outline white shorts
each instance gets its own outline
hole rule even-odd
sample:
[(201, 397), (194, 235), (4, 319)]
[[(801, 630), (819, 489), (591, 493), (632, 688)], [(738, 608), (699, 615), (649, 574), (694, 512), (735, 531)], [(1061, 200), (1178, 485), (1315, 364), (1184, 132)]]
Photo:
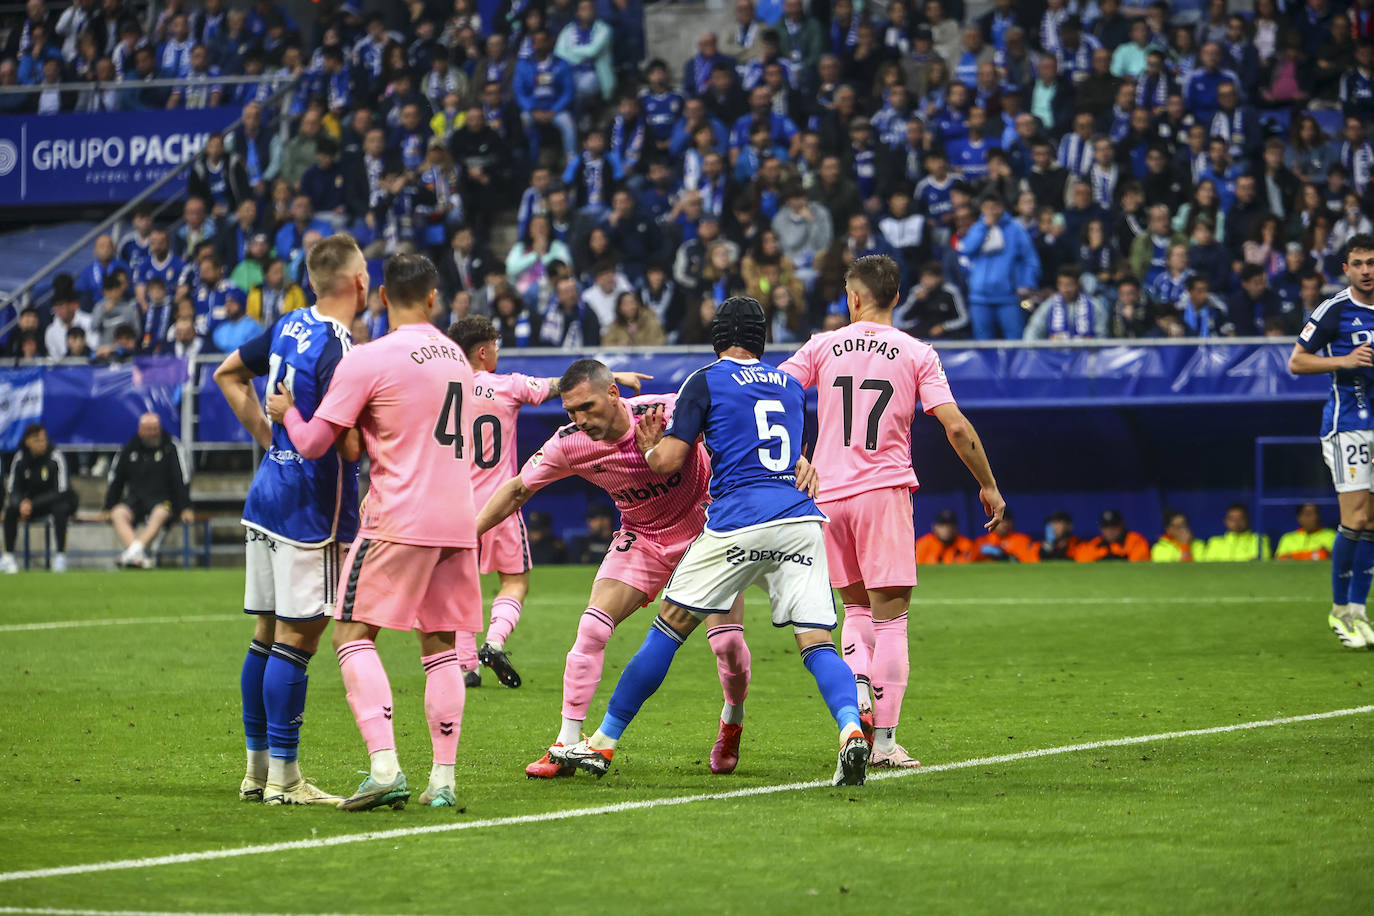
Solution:
[(719, 534), (706, 531), (687, 549), (664, 590), (664, 599), (699, 616), (728, 613), (737, 595), (752, 585), (759, 585), (770, 598), (773, 625), (833, 630), (838, 623), (830, 583), (821, 521), (807, 519)]
[(1334, 487), (1337, 493), (1374, 491), (1374, 479), (1371, 475), (1371, 455), (1374, 451), (1374, 430), (1357, 430), (1332, 433), (1322, 440), (1323, 458), (1331, 474)]
[(280, 541), (249, 527), (246, 531), (246, 573), (244, 611), (248, 614), (273, 615), (280, 620), (303, 621), (319, 619), (332, 613), (336, 598), (340, 571), (341, 548), (337, 542), (316, 548), (304, 548)]

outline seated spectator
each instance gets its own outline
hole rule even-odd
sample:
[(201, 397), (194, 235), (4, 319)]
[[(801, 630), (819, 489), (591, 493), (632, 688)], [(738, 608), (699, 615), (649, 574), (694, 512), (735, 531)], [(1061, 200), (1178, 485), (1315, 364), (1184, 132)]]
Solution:
[(167, 522), (176, 515), (184, 524), (194, 521), (184, 469), (185, 463), (180, 444), (164, 431), (158, 415), (150, 412), (140, 416), (137, 433), (124, 445), (111, 466), (105, 499), (103, 517), (110, 522), (124, 549), (119, 559), (120, 566), (149, 569), (155, 567), (155, 560), (148, 553)]
[(214, 133), (207, 139), (203, 153), (196, 160), (187, 178), (187, 193), (210, 203), (212, 216), (224, 217), (238, 208), (241, 202), (252, 198), (252, 192), (246, 170), (238, 156), (226, 155), (224, 138), (220, 133)]
[(478, 247), (472, 226), (464, 224), (455, 228), (450, 235), (449, 252), (435, 261), (439, 274), (439, 298), (448, 303), (461, 291), (472, 291), (484, 282), (488, 266), (494, 263), (493, 256), (483, 248)]
[(110, 337), (109, 342), (102, 344), (95, 354), (94, 362), (104, 365), (115, 363), (126, 362), (138, 354), (139, 334), (135, 326), (127, 323), (116, 325)]
[(1159, 541), (1152, 546), (1150, 556), (1151, 562), (1193, 562), (1199, 558), (1203, 545), (1195, 540), (1186, 515), (1180, 512), (1167, 512), (1165, 516), (1165, 530)]
[(606, 230), (609, 242), (620, 254), (620, 266), (624, 275), (633, 283), (642, 281), (647, 264), (659, 251), (662, 241), (658, 223), (638, 208), (634, 196), (624, 188), (615, 191), (611, 199), (611, 210), (601, 219), (599, 226)]
[(667, 343), (677, 343), (677, 334), (684, 317), (684, 300), (680, 289), (671, 277), (667, 266), (657, 261), (649, 264), (644, 281), (638, 288), (642, 303), (654, 313), (665, 330)]
[(568, 559), (566, 548), (562, 541), (555, 536), (552, 524), (552, 518), (547, 512), (535, 511), (529, 513), (527, 520), (527, 545), (532, 563), (538, 566), (559, 565), (566, 563)]
[(1027, 340), (1054, 340), (1100, 338), (1107, 337), (1109, 332), (1109, 315), (1105, 306), (1097, 300), (1083, 293), (1080, 284), (1080, 267), (1066, 264), (1058, 269), (1056, 277), (1056, 294), (1043, 302), (1036, 310), (1027, 325), (1023, 338)]
[(920, 268), (918, 284), (912, 287), (905, 302), (895, 319), (895, 324), (915, 337), (926, 339), (942, 338), (961, 339), (969, 335), (969, 317), (962, 293), (955, 284), (945, 282), (943, 270), (938, 262), (929, 261)]
[(1235, 503), (1227, 507), (1224, 519), (1225, 532), (1208, 539), (1199, 559), (1209, 562), (1233, 562), (1270, 559), (1271, 554), (1269, 538), (1251, 530), (1249, 512), (1243, 504)]
[(601, 343), (606, 346), (623, 346), (646, 347), (661, 346), (665, 341), (664, 330), (654, 313), (643, 305), (638, 292), (633, 290), (620, 293), (617, 299), (614, 321), (604, 330)]
[(509, 281), (522, 297), (536, 286), (544, 276), (548, 265), (555, 261), (566, 263), (572, 262), (572, 255), (566, 244), (553, 237), (549, 221), (546, 216), (537, 216), (530, 220), (526, 235), (512, 247), (506, 258), (506, 270)]
[(1181, 232), (1171, 229), (1169, 206), (1160, 202), (1148, 208), (1146, 232), (1140, 235), (1132, 244), (1129, 257), (1130, 271), (1148, 288), (1155, 278), (1166, 269), (1168, 251), (1175, 245), (1187, 246), (1188, 240)]
[(1325, 561), (1330, 559), (1336, 533), (1333, 529), (1327, 528), (1323, 525), (1318, 507), (1312, 503), (1303, 503), (1296, 512), (1298, 528), (1281, 536), (1275, 554), (1276, 560), (1313, 561)]
[(199, 277), (190, 293), (194, 309), (197, 332), (201, 334), (212, 335), (216, 325), (228, 317), (228, 304), (231, 300), (237, 303), (241, 314), (246, 302), (246, 294), (224, 278), (223, 266), (218, 257), (211, 251), (207, 251), (199, 260)]
[(246, 302), (246, 316), (267, 328), (273, 327), (278, 319), (286, 313), (306, 306), (306, 299), (303, 289), (298, 285), (287, 280), (284, 263), (278, 259), (268, 259), (265, 263), (261, 282), (249, 291)]
[(1148, 296), (1157, 307), (1172, 308), (1186, 293), (1188, 280), (1195, 274), (1189, 267), (1190, 248), (1185, 244), (1170, 244), (1165, 262), (1165, 269), (1157, 274), (1148, 284)]
[(160, 354), (169, 348), (174, 317), (174, 306), (172, 294), (164, 280), (159, 276), (154, 276), (148, 279), (145, 289), (147, 306), (143, 316), (143, 333), (141, 348), (144, 353)]
[(593, 311), (601, 328), (606, 330), (615, 319), (617, 304), (621, 293), (632, 290), (632, 284), (618, 271), (614, 261), (601, 261), (594, 268), (594, 281), (582, 294), (582, 303)]
[(583, 303), (581, 291), (576, 280), (570, 276), (557, 281), (554, 291), (554, 300), (542, 315), (539, 332), (541, 345), (560, 348), (576, 353), (586, 348), (599, 346), (601, 341), (601, 326), (594, 309)]
[[(312, 109), (304, 113), (295, 134), (283, 143), (279, 155), (280, 165), (278, 174), (292, 189), (298, 186), (302, 177), (309, 168), (316, 163), (317, 146), (320, 140), (327, 136), (322, 130), (322, 118), (318, 111)], [(284, 254), (278, 249), (278, 255)]]
[(73, 326), (66, 331), (66, 351), (65, 358), (76, 360), (89, 360), (92, 354), (89, 349), (86, 330), (79, 326)]
[(108, 235), (101, 235), (96, 240), (93, 247), (94, 261), (76, 276), (75, 290), (79, 295), (82, 308), (87, 312), (91, 311), (103, 294), (103, 281), (116, 270), (123, 270), (127, 273), (131, 273), (129, 265), (116, 257), (114, 239)]
[(197, 332), (193, 314), (189, 309), (174, 319), (171, 335), (170, 349), (162, 351), (169, 353), (179, 359), (186, 360), (188, 376), (194, 379), (198, 370), (194, 363), (195, 358), (208, 350), (205, 338)]
[(327, 222), (334, 228), (343, 228), (348, 222), (346, 178), (345, 173), (338, 161), (338, 143), (330, 137), (326, 136), (317, 141), (315, 161), (302, 176), (300, 184), (301, 195), (309, 200), (314, 214), (318, 214), (320, 224)]
[(994, 530), (976, 539), (972, 546), (972, 558), (974, 562), (990, 562), (1035, 563), (1040, 561), (1036, 546), (1026, 534), (1015, 530), (1014, 518), (1009, 509)]
[(1108, 561), (1148, 562), (1151, 556), (1150, 545), (1140, 533), (1127, 530), (1121, 513), (1116, 510), (1105, 510), (1099, 518), (1099, 535), (1093, 539), (1080, 543), (1073, 552), (1072, 559), (1080, 563), (1088, 563)]
[(52, 320), (44, 332), (45, 353), (56, 360), (68, 356), (67, 334), (74, 328), (79, 328), (89, 334), (92, 327), (92, 316), (80, 310), (79, 301), (74, 291), (54, 295), (52, 310)]
[(246, 313), (245, 300), (242, 296), (226, 297), (223, 318), (214, 324), (211, 334), (211, 340), (216, 350), (223, 353), (232, 353), (242, 345), (262, 333), (262, 325)]
[(957, 516), (953, 510), (946, 509), (940, 511), (935, 517), (930, 532), (918, 538), (915, 544), (916, 558), (918, 566), (940, 564), (962, 564), (972, 562), (972, 541), (958, 532)]
[[(616, 154), (607, 150), (605, 133), (593, 129), (586, 136), (582, 153), (577, 157), (569, 160), (562, 176), (562, 183), (568, 188), (571, 202), (577, 209), (598, 215), (609, 206), (613, 188), (626, 177)], [(585, 3), (591, 0), (581, 0)]]
[(183, 207), (183, 217), (181, 225), (176, 229), (176, 236), (181, 254), (188, 263), (193, 261), (197, 250), (203, 244), (208, 242), (212, 243), (217, 233), (218, 222), (209, 215), (207, 202), (199, 197), (189, 197)]
[(1112, 337), (1135, 338), (1154, 336), (1158, 331), (1154, 315), (1143, 294), (1139, 281), (1129, 275), (1117, 283), (1117, 300), (1114, 306), (1112, 318)]
[(610, 506), (594, 505), (589, 508), (586, 515), (587, 533), (574, 538), (567, 557), (571, 562), (579, 564), (598, 563), (610, 548), (615, 533), (614, 518), (614, 511)]
[(333, 233), (333, 228), (328, 222), (316, 219), (313, 203), (307, 195), (299, 194), (292, 199), (290, 207), (291, 221), (281, 227), (276, 234), (274, 248), (277, 256), (283, 259), (292, 260), (305, 253), (304, 239), (307, 232), (314, 230), (327, 237)]
[(91, 317), (91, 345), (101, 357), (106, 356), (113, 347), (114, 330), (120, 326), (138, 327), (139, 323), (138, 309), (134, 302), (123, 297), (124, 283), (114, 274), (105, 277), (102, 283), (102, 299), (96, 306)]
[(1261, 336), (1269, 322), (1287, 319), (1295, 334), (1300, 330), (1302, 321), (1295, 306), (1290, 306), (1285, 315), (1284, 305), (1269, 287), (1265, 268), (1255, 264), (1246, 264), (1241, 270), (1241, 288), (1230, 296), (1227, 307), (1231, 320), (1235, 322), (1238, 334), (1245, 336)]
[(66, 550), (68, 521), (78, 508), (78, 497), (71, 489), (66, 460), (60, 451), (52, 444), (42, 423), (30, 423), (23, 431), (20, 450), (14, 455), (6, 481), (6, 498), (3, 520), (4, 545), (0, 558), (0, 574), (13, 574), (19, 570), (13, 553), (20, 523), (30, 524), (48, 516), (52, 518), (56, 551), (51, 560), (50, 570), (58, 574), (67, 571)]
[(1176, 317), (1172, 320), (1178, 323), (1169, 329), (1170, 336), (1212, 337), (1221, 336), (1236, 336), (1236, 325), (1222, 301), (1210, 293), (1209, 283), (1205, 277), (1194, 275), (1188, 279), (1186, 294), (1178, 301)]

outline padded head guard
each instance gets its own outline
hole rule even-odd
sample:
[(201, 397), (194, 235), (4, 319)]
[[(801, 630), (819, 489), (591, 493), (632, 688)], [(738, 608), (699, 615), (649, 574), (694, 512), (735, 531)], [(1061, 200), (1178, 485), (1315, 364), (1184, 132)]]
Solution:
[(764, 352), (767, 323), (762, 306), (757, 300), (750, 297), (737, 296), (726, 299), (717, 309), (712, 322), (712, 338), (715, 351), (721, 353), (733, 346), (740, 346), (756, 356), (761, 356)]

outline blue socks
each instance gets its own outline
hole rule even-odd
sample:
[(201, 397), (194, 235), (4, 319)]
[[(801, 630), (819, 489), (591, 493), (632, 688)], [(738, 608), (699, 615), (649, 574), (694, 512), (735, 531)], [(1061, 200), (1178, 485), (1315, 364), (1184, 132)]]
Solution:
[(306, 670), (312, 654), (276, 641), (272, 647), (262, 681), (262, 699), (266, 712), (266, 735), (271, 758), (291, 761), (296, 760), (300, 729), (303, 718), (308, 680)]
[[(600, 727), (601, 733), (614, 740), (618, 740), (647, 699), (659, 688), (665, 678), (677, 650), (683, 643), (684, 637), (677, 633), (659, 616), (654, 621), (643, 643), (620, 676), (609, 702), (607, 712)], [(853, 683), (851, 674), (850, 681), (852, 693)]]
[(822, 696), (838, 726), (842, 729), (860, 726), (856, 683), (852, 671), (839, 655), (833, 643), (825, 642), (802, 649), (802, 662), (815, 679)]
[(265, 644), (253, 639), (245, 657), (241, 673), (242, 717), (247, 751), (264, 751), (268, 749), (267, 718), (263, 700), (263, 688), (264, 674), (271, 649)]
[(1371, 581), (1374, 577), (1374, 529), (1362, 532), (1360, 541), (1354, 547), (1348, 597), (1349, 603), (1362, 605), (1366, 603), (1370, 592)]
[[(1360, 542), (1361, 532), (1340, 525), (1332, 550), (1332, 578), (1333, 604), (1338, 606), (1348, 604), (1351, 590), (1355, 554)], [(1366, 576), (1366, 592), (1370, 581)]]

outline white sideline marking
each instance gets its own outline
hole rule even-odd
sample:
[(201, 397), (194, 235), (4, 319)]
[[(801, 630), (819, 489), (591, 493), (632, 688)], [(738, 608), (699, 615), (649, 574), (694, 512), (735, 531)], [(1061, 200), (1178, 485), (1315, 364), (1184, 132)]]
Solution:
[[(182, 616), (157, 616), (105, 619), (69, 620), (0, 625), (0, 633), (66, 629), (77, 628), (147, 624), (172, 624), (220, 621), (239, 621), (248, 615), (235, 615), (229, 611), (222, 614)], [(0, 908), (0, 914), (6, 911)]]
[[(1201, 598), (1177, 596), (1153, 598), (1137, 596), (1051, 598), (1047, 597), (1011, 598), (943, 598), (923, 599), (918, 594), (913, 597), (913, 606), (958, 605), (1097, 605), (1174, 604), (1185, 605), (1279, 603), (1313, 603), (1313, 596), (1218, 596)], [(243, 620), (242, 616), (227, 612), (211, 615), (143, 617), (107, 619), (69, 620), (0, 625), (0, 633), (36, 631), (103, 626), (192, 623)]]
[[(187, 853), (0, 873), (0, 882), (146, 868), (307, 849), (315, 849), (433, 834), (572, 819), (582, 817), (681, 805), (703, 801), (736, 799), (832, 786), (828, 779), (753, 787), (734, 791), (652, 799), (526, 815), (360, 833)], [(1245, 722), (1228, 725), (1059, 746), (953, 762), (914, 769), (873, 773), (871, 780), (893, 779), (916, 775), (1000, 764), (1033, 758), (1231, 732), (1342, 717), (1374, 712), (1374, 704), (1311, 714)]]

